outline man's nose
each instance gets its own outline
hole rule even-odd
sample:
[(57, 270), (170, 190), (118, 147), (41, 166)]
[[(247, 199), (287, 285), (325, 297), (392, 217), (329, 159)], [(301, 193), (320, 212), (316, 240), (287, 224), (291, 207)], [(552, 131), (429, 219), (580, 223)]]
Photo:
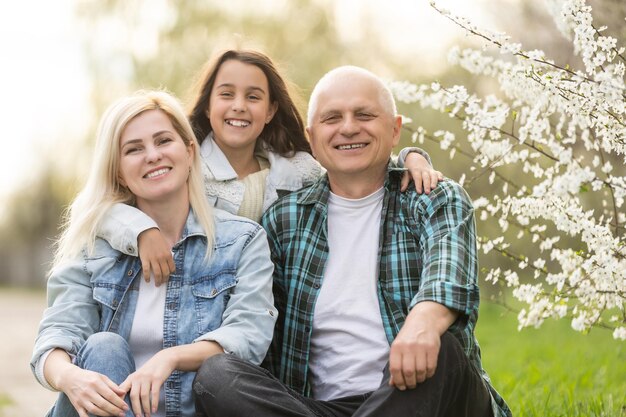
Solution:
[(340, 129), (340, 133), (346, 137), (350, 137), (358, 134), (360, 130), (360, 126), (357, 120), (353, 116), (348, 116), (343, 119)]

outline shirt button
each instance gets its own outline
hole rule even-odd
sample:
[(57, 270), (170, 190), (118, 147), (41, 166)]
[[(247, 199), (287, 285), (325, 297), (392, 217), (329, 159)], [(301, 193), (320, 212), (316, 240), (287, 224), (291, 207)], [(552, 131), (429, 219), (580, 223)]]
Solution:
[(311, 330), (309, 326), (305, 326), (304, 330), (305, 330), (306, 333), (310, 332), (310, 330)]
[(320, 284), (318, 283), (314, 283), (313, 286), (314, 289), (318, 289), (320, 288)]
[(214, 288), (211, 292), (211, 296), (215, 296), (216, 295), (218, 291), (215, 289)]
[(128, 248), (127, 246), (127, 251), (132, 254), (133, 252), (134, 254), (134, 248), (130, 246)]

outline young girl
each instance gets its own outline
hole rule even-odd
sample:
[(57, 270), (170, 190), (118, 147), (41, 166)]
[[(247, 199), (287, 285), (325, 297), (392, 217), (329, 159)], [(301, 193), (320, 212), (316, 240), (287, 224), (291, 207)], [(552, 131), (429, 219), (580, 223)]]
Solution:
[[(69, 220), (61, 237), (54, 266), (48, 282), (48, 302), (34, 348), (31, 366), (40, 384), (62, 392), (49, 416), (176, 416), (191, 417), (195, 415), (192, 393), (192, 384), (195, 372), (207, 357), (225, 352), (257, 364), (263, 359), (270, 343), (276, 318), (271, 287), (273, 267), (264, 230), (254, 222), (210, 207), (205, 198), (200, 154), (194, 135), (182, 108), (172, 96), (163, 92), (146, 92), (122, 99), (108, 109), (100, 124), (93, 165), (87, 184), (72, 204)], [(140, 264), (138, 257), (122, 254), (96, 235), (96, 224), (115, 203), (132, 204), (137, 211), (154, 220), (175, 260), (176, 274), (171, 275), (167, 285), (158, 287), (139, 278)]]
[[(205, 178), (205, 188), (210, 204), (230, 212), (258, 221), (265, 210), (279, 197), (314, 182), (321, 175), (321, 168), (312, 156), (309, 144), (305, 136), (304, 123), (289, 93), (285, 82), (269, 57), (254, 51), (228, 50), (220, 55), (208, 69), (202, 80), (189, 120), (200, 144)], [(152, 273), (158, 285), (175, 269), (171, 255), (153, 221), (129, 206), (116, 205), (105, 218), (98, 233), (115, 248), (130, 255), (140, 253), (144, 276), (147, 281)], [(440, 172), (433, 170), (426, 157), (412, 151), (406, 158), (406, 165), (416, 184), (416, 189), (428, 192), (443, 178)]]

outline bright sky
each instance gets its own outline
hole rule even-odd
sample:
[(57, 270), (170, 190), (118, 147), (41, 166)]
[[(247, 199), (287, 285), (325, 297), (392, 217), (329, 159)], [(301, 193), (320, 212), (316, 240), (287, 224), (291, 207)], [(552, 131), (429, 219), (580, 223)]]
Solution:
[(3, 133), (1, 138), (3, 162), (0, 166), (0, 216), (2, 215), (3, 203), (11, 191), (23, 186), (39, 174), (43, 156), (52, 153), (63, 159), (63, 151), (72, 147), (72, 138), (79, 139), (89, 121), (85, 119), (84, 112), (89, 94), (89, 82), (81, 54), (75, 27), (72, 23), (72, 0), (39, 1), (35, 0), (21, 0), (14, 2), (3, 2), (0, 6), (0, 50), (2, 54), (2, 64), (0, 68), (0, 79), (2, 95), (0, 106)]
[[(74, 23), (73, 8), (78, 0), (22, 0), (2, 2), (0, 6), (0, 49), (3, 63), (0, 67), (0, 80), (3, 99), (0, 103), (0, 113), (4, 131), (2, 136), (3, 162), (0, 166), (0, 220), (3, 215), (4, 203), (10, 194), (25, 186), (40, 174), (43, 157), (52, 155), (61, 166), (72, 163), (72, 146), (84, 139), (85, 131), (91, 122), (89, 109), (90, 81), (81, 51), (81, 33)], [(425, 0), (338, 0), (325, 3), (334, 5), (340, 20), (340, 33), (347, 38), (359, 35), (360, 21), (367, 17), (376, 30), (399, 52), (410, 50), (416, 57), (445, 56), (450, 37), (460, 32), (455, 26), (434, 12)], [(482, 20), (479, 7), (485, 1), (441, 0), (437, 4), (474, 19)]]

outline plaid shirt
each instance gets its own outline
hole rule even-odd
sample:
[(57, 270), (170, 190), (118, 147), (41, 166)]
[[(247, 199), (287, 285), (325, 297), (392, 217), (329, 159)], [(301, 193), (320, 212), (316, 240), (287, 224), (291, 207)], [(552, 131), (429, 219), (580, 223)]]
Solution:
[[(380, 234), (378, 296), (382, 319), (389, 344), (393, 341), (403, 324), (410, 308), (422, 301), (433, 301), (459, 312), (460, 316), (448, 330), (459, 340), (472, 364), (480, 370), (492, 393), (495, 416), (511, 416), (510, 411), (503, 400), (491, 386), (489, 378), (482, 368), (479, 347), (473, 333), (478, 316), (479, 296), (474, 211), (471, 201), (465, 191), (457, 184), (448, 180), (441, 182), (429, 195), (416, 193), (414, 189), (403, 193), (399, 191), (402, 170), (390, 166), (385, 185)], [(311, 394), (308, 379), (308, 365), (315, 304), (321, 287), (328, 254), (327, 233), (327, 207), (330, 190), (327, 177), (323, 176), (316, 183), (278, 200), (263, 216), (261, 222), (267, 232), (274, 264), (274, 296), (279, 315), (272, 344), (264, 364), (285, 384), (296, 391), (306, 395)], [(358, 262), (358, 253), (354, 259), (348, 262)]]

